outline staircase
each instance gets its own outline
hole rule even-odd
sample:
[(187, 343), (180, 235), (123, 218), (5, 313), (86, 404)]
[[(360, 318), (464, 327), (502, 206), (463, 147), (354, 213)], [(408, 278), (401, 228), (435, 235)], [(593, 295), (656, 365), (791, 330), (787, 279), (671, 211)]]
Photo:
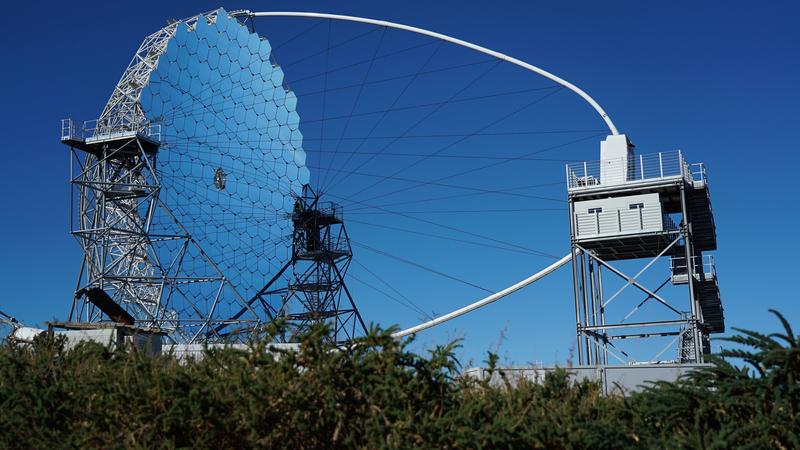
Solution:
[(693, 187), (687, 191), (687, 207), (691, 222), (695, 248), (700, 251), (711, 251), (717, 249), (717, 244), (716, 231), (709, 191), (706, 184), (695, 183)]
[[(697, 256), (693, 258), (693, 285), (695, 296), (701, 308), (703, 324), (708, 334), (725, 332), (724, 319), (724, 314), (713, 256), (707, 254), (705, 257)], [(686, 258), (681, 256), (671, 256), (672, 283), (676, 285), (687, 284), (689, 280), (687, 269)]]

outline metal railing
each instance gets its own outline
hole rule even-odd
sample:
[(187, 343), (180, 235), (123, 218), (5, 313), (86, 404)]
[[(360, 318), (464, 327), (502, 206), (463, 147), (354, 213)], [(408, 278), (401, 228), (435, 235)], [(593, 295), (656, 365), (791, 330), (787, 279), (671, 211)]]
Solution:
[[(700, 256), (693, 256), (691, 259), (693, 263), (693, 269), (695, 274), (703, 274), (704, 277), (709, 278), (716, 278), (715, 260), (714, 255), (704, 255)], [(687, 275), (687, 270), (686, 257), (672, 257), (670, 260), (670, 269), (673, 276), (678, 275)]]
[(68, 140), (75, 139), (78, 135), (78, 131), (75, 126), (73, 119), (69, 118), (61, 120), (61, 140)]
[(706, 168), (704, 163), (685, 163), (685, 172), (687, 175), (688, 181), (697, 182), (704, 184), (707, 180), (707, 175)]
[(129, 134), (135, 131), (137, 134), (145, 136), (154, 141), (160, 142), (161, 138), (161, 125), (147, 122), (134, 129), (129, 126), (120, 126), (113, 129), (109, 129), (100, 125), (97, 119), (84, 121), (79, 127), (72, 118), (61, 119), (61, 140), (82, 140), (103, 137), (112, 137), (118, 135)]
[(636, 155), (630, 158), (622, 158), (572, 163), (566, 165), (566, 175), (569, 190), (576, 190), (632, 183), (676, 177), (682, 177), (689, 181), (705, 181), (705, 166), (701, 163), (687, 164), (680, 150), (671, 151)]
[(331, 202), (319, 202), (317, 208), (323, 215), (328, 215), (335, 218), (339, 220), (343, 220), (343, 207), (337, 203)]
[(306, 256), (317, 255), (324, 252), (331, 253), (351, 254), (351, 248), (347, 239), (342, 236), (332, 235), (323, 236), (318, 245), (314, 244), (310, 246), (308, 242), (295, 243), (295, 250), (300, 257)]
[(351, 249), (349, 242), (345, 239), (341, 237), (336, 237), (330, 236), (325, 240), (324, 244), (327, 251), (331, 252), (350, 253)]

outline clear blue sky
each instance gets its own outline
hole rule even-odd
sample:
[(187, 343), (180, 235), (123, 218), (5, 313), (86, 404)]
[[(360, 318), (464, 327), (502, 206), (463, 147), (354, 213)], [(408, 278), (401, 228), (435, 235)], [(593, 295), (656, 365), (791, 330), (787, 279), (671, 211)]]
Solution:
[[(57, 142), (61, 117), (95, 118), (142, 38), (172, 19), (219, 7), (319, 11), (387, 19), (453, 35), (537, 64), (577, 84), (596, 98), (642, 152), (681, 148), (691, 160), (707, 163), (719, 235), (718, 267), (728, 326), (772, 331), (777, 326), (766, 310), (775, 307), (800, 327), (800, 308), (793, 284), (799, 248), (793, 228), (800, 218), (793, 195), (800, 163), (800, 32), (795, 24), (800, 9), (794, 2), (523, 2), (499, 0), (491, 3), (455, 1), (246, 3), (172, 2), (139, 2), (139, 9), (112, 2), (55, 3), (15, 2), (7, 5), (3, 37), (2, 120), (5, 159), (0, 169), (2, 202), (0, 279), (4, 288), (0, 308), (31, 324), (66, 316), (79, 264), (78, 246), (68, 234), (69, 195), (67, 150)], [(562, 270), (547, 280), (490, 307), (419, 337), (422, 347), (463, 336), (462, 360), (480, 362), (486, 349), (496, 349), (510, 363), (565, 361), (574, 337), (569, 270)], [(503, 287), (545, 266), (552, 259), (499, 252), (402, 233), (392, 233), (379, 225), (437, 234), (449, 233), (413, 220), (353, 214), (352, 239), (493, 289)], [(557, 210), (472, 214), (414, 214), (419, 217), (560, 256), (568, 251), (567, 215)], [(357, 257), (428, 312), (442, 313), (482, 296), (482, 292), (357, 249)], [(310, 153), (319, 148), (319, 125), (303, 127), (303, 118), (322, 118), (319, 96), (303, 96), (314, 89), (295, 80), (319, 70), (325, 59), (290, 64), (326, 42), (324, 25), (274, 51), (298, 97), (301, 122)], [(560, 92), (532, 110), (496, 124), (492, 131), (601, 130), (604, 124), (572, 94)], [(406, 204), (396, 210), (564, 209), (564, 202), (536, 199), (531, 196), (565, 199), (564, 185), (555, 184), (525, 191), (526, 198), (479, 196), (455, 201)], [(504, 115), (534, 97), (497, 98), (484, 107), (472, 103), (436, 114), (415, 133), (465, 133)], [(539, 161), (452, 179), (446, 182), (485, 189), (563, 182), (563, 162)], [(448, 149), (447, 154), (517, 155), (590, 135), (579, 133), (565, 137), (527, 136), (471, 138)], [(420, 317), (355, 282), (353, 287), (367, 321), (413, 326)], [(550, 86), (546, 81), (504, 67), (492, 72), (465, 96)], [(479, 65), (421, 83), (410, 91), (408, 105), (440, 100), (442, 93), (467, 83), (481, 71)], [(425, 180), (472, 168), (476, 162), (443, 159), (424, 163), (398, 176)], [(314, 22), (263, 19), (255, 28), (277, 46)], [(541, 156), (556, 159), (596, 159), (600, 135), (573, 147), (551, 150)], [(375, 69), (383, 76), (413, 72), (427, 56), (413, 51)], [(372, 203), (410, 202), (460, 192), (438, 187), (416, 189)], [(390, 151), (430, 153), (450, 141), (398, 142)], [(351, 91), (327, 99), (325, 117), (350, 109)], [(443, 66), (478, 60), (474, 56), (445, 48), (438, 63)], [(341, 59), (375, 49), (376, 33), (342, 51)], [(366, 165), (364, 173), (391, 175), (400, 162), (390, 159)], [(386, 35), (386, 50), (424, 42), (400, 34)], [(353, 175), (336, 194), (346, 196), (373, 182)], [(408, 186), (396, 180), (355, 198), (361, 201)], [(369, 28), (332, 27), (333, 42), (351, 37)], [(368, 99), (381, 99), (381, 91), (372, 91), (361, 107), (369, 111)], [(355, 71), (327, 81), (333, 83), (360, 76)], [(412, 116), (393, 119), (399, 131)], [(398, 85), (389, 85), (385, 95), (397, 92)]]

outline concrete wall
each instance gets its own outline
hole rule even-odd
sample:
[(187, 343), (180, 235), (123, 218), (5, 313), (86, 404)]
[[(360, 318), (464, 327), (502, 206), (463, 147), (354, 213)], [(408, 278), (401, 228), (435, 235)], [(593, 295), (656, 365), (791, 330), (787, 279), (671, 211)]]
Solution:
[(113, 348), (119, 345), (130, 345), (150, 355), (156, 355), (161, 353), (162, 347), (162, 336), (158, 334), (143, 332), (134, 332), (124, 328), (109, 327), (107, 328), (83, 329), (54, 329), (52, 333), (56, 336), (64, 336), (66, 339), (66, 348), (70, 350), (82, 342), (92, 342)]
[(54, 330), (54, 336), (64, 336), (66, 339), (66, 349), (72, 349), (80, 343), (88, 341), (98, 343), (107, 346), (114, 347), (119, 344), (117, 330), (112, 328), (105, 328), (106, 329), (66, 330)]
[[(587, 380), (602, 382), (604, 394), (625, 394), (639, 391), (650, 382), (659, 381), (674, 382), (681, 376), (699, 368), (711, 366), (706, 364), (644, 364), (638, 365), (582, 366), (584, 367), (565, 368), (574, 380)], [(472, 368), (465, 371), (463, 375), (482, 380), (488, 380), (492, 384), (503, 383), (503, 375), (512, 385), (524, 379), (536, 383), (542, 383), (549, 372), (555, 371), (557, 367), (524, 367), (520, 368), (500, 368), (490, 376), (487, 370), (483, 368)]]
[[(191, 359), (202, 359), (207, 349), (217, 349), (230, 348), (245, 351), (249, 351), (250, 347), (246, 344), (236, 343), (225, 344), (221, 343), (214, 343), (210, 344), (172, 344), (164, 345), (162, 351), (165, 354), (170, 354), (180, 361)], [(299, 344), (295, 343), (270, 343), (265, 346), (265, 350), (275, 356), (280, 354), (280, 351), (299, 351)]]

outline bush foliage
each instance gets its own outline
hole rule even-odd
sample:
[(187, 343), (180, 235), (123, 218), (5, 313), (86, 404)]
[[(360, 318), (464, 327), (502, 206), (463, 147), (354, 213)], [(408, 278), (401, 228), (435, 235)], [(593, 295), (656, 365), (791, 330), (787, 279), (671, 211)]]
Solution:
[[(434, 348), (426, 356), (410, 352), (407, 341), (396, 342), (387, 331), (374, 329), (357, 344), (345, 350), (331, 351), (320, 328), (304, 337), (300, 351), (281, 353), (277, 359), (256, 342), (249, 351), (228, 349), (207, 351), (202, 359), (179, 363), (172, 356), (149, 357), (135, 351), (83, 344), (68, 352), (61, 341), (43, 338), (29, 348), (4, 345), (0, 351), (0, 448), (140, 447), (247, 448), (648, 448), (799, 448), (800, 338), (777, 312), (784, 331), (769, 335), (743, 330), (730, 339), (738, 349), (721, 352), (708, 369), (696, 371), (675, 383), (657, 383), (627, 397), (602, 395), (598, 383), (572, 381), (566, 371), (556, 371), (542, 383), (491, 383), (460, 376), (453, 344)], [(494, 371), (496, 358), (489, 357), (489, 369)]]

